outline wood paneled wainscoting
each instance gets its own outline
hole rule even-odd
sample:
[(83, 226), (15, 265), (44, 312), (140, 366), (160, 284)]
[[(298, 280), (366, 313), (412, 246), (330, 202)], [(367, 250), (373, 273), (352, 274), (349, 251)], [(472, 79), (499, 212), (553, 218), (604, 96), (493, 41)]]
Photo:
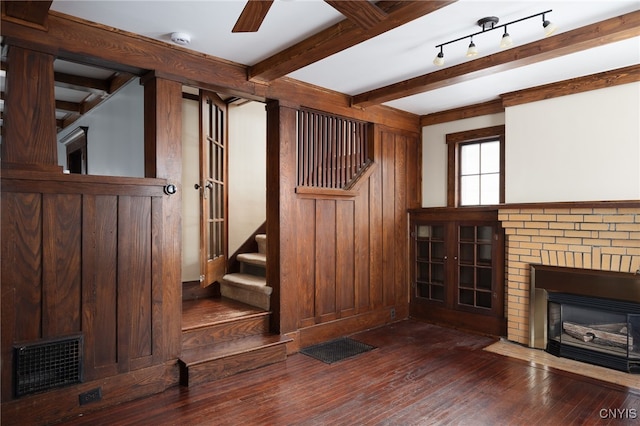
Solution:
[[(2, 424), (32, 424), (48, 419), (57, 419), (76, 414), (89, 407), (93, 409), (161, 391), (178, 382), (176, 364), (165, 358), (163, 329), (180, 319), (163, 317), (163, 305), (173, 302), (163, 299), (162, 244), (171, 230), (163, 228), (164, 204), (164, 179), (68, 175), (60, 173), (31, 173), (15, 170), (2, 170)], [(80, 367), (81, 382), (46, 392), (15, 397), (14, 348), (63, 338), (69, 336), (81, 336)], [(90, 406), (80, 407), (79, 396), (89, 391)], [(42, 375), (55, 374), (51, 371), (40, 371)]]
[[(408, 208), (419, 206), (419, 149), (419, 134), (369, 123), (368, 133), (371, 164), (348, 189), (341, 189), (298, 186), (296, 138), (296, 109), (271, 103), (267, 108), (268, 119), (278, 123), (268, 127), (272, 133), (268, 141), (268, 194), (278, 193), (278, 197), (269, 196), (267, 203), (267, 228), (269, 252), (279, 256), (272, 268), (271, 260), (267, 273), (269, 282), (275, 283), (273, 302), (279, 303), (280, 332), (294, 339), (288, 352), (295, 352), (301, 347), (408, 317), (409, 288), (408, 259)], [(268, 218), (280, 216), (279, 225)], [(278, 181), (278, 188), (269, 187)]]

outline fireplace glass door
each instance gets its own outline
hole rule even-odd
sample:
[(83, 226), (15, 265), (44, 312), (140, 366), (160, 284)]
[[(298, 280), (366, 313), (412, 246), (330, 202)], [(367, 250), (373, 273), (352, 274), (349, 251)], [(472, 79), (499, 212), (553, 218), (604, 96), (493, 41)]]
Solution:
[[(640, 373), (640, 314), (625, 312), (624, 307), (615, 306), (617, 302), (600, 299), (576, 297), (572, 295), (550, 295), (548, 306), (548, 342), (547, 351), (553, 354), (596, 364), (629, 372)], [(612, 303), (612, 309), (607, 309), (607, 303)]]

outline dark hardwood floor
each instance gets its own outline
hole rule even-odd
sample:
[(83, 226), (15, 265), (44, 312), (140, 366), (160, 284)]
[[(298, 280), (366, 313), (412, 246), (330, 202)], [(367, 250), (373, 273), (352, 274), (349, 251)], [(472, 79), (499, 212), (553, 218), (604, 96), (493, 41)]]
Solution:
[(376, 346), (375, 350), (334, 364), (328, 365), (302, 354), (291, 355), (286, 361), (192, 388), (175, 387), (161, 394), (83, 416), (65, 424), (86, 425), (411, 425), (421, 424), (502, 425), (638, 424), (640, 417), (640, 393), (622, 387), (483, 351), (493, 339), (416, 321), (409, 320), (351, 336), (357, 340)]

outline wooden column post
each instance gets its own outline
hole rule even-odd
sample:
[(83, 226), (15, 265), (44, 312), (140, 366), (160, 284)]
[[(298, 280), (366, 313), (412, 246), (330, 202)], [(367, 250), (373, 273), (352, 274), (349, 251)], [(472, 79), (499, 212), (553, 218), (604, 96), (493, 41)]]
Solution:
[(267, 104), (267, 238), (269, 262), (267, 270), (267, 281), (273, 288), (271, 303), (273, 313), (271, 326), (274, 332), (287, 333), (296, 331), (298, 323), (297, 286), (295, 219), (294, 196), (296, 181), (296, 109), (284, 106), (275, 100)]
[(163, 196), (162, 215), (162, 245), (155, 250), (161, 250), (160, 264), (153, 266), (161, 269), (161, 283), (153, 283), (161, 286), (163, 330), (162, 343), (165, 360), (177, 359), (181, 349), (181, 301), (182, 297), (181, 274), (181, 245), (182, 231), (181, 218), (182, 198), (181, 194), (182, 154), (182, 87), (180, 83), (151, 75), (143, 78), (144, 89), (145, 149), (145, 177), (166, 179), (168, 185), (175, 185), (176, 193)]
[(58, 166), (56, 133), (53, 56), (51, 55), (11, 45), (8, 52), (5, 102), (4, 133), (2, 147), (2, 156), (3, 168), (14, 168), (34, 170), (62, 172), (62, 168)]

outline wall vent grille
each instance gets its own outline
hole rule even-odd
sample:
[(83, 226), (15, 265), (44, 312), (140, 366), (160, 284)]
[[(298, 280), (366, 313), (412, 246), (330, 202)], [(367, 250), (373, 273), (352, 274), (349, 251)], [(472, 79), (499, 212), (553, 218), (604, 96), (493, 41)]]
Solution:
[(15, 363), (14, 374), (14, 388), (16, 397), (81, 382), (82, 378), (82, 336), (78, 336), (40, 343), (31, 344), (14, 347), (14, 359)]

